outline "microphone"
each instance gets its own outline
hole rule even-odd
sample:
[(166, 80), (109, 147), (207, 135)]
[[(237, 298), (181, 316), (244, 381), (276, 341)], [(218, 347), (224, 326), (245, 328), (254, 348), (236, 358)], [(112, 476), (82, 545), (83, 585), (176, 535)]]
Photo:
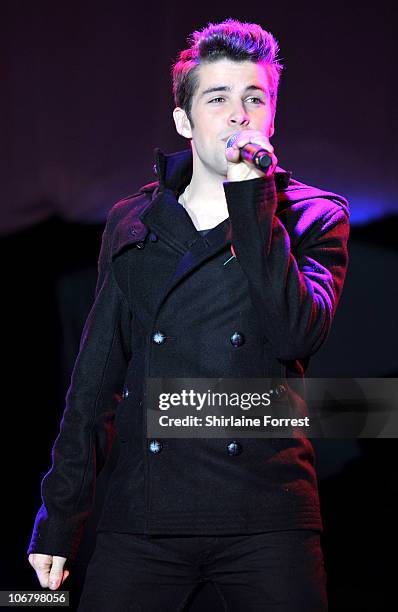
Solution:
[[(272, 164), (271, 154), (259, 145), (252, 143), (248, 143), (239, 149), (240, 153), (240, 158), (245, 160), (251, 163), (255, 166), (264, 171)], [(231, 147), (238, 137), (240, 133), (235, 133), (231, 135), (226, 143), (226, 148)]]

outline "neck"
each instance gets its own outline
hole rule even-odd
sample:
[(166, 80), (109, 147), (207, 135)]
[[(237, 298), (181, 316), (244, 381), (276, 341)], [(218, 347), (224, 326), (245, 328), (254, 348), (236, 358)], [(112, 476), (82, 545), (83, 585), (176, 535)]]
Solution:
[(214, 227), (229, 216), (223, 185), (227, 177), (214, 173), (210, 172), (200, 163), (195, 155), (193, 157), (193, 171), (191, 181), (182, 195), (179, 200), (187, 211), (197, 229), (206, 229)]

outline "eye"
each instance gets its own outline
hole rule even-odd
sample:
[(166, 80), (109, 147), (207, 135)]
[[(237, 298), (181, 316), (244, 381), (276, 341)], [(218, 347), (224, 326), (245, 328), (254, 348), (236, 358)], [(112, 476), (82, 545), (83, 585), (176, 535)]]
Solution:
[(256, 104), (260, 103), (261, 105), (262, 101), (260, 98), (256, 97), (251, 97), (247, 99), (250, 100), (257, 100), (257, 103)]
[(218, 100), (224, 100), (224, 98), (220, 97), (216, 97), (218, 98), (215, 98), (209, 101), (209, 103), (212, 103)]

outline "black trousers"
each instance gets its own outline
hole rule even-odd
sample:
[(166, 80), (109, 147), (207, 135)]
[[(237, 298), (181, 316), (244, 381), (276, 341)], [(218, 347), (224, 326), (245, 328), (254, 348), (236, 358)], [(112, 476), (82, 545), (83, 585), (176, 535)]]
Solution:
[(93, 554), (88, 565), (78, 612), (175, 612), (183, 610), (188, 598), (201, 581), (212, 581), (227, 611), (232, 612), (276, 611), (281, 612), (327, 612), (326, 579), (319, 532), (311, 530), (291, 530), (247, 535), (197, 536), (156, 536), (110, 532), (99, 532)]

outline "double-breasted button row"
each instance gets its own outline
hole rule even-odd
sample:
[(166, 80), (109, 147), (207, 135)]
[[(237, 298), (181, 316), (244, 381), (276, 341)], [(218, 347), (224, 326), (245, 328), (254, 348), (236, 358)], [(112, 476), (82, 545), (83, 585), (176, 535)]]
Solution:
[(227, 450), (228, 454), (233, 456), (238, 455), (242, 452), (242, 447), (240, 443), (234, 440), (227, 444)]
[(237, 348), (243, 345), (245, 341), (245, 337), (244, 337), (243, 333), (239, 332), (240, 331), (235, 331), (230, 337), (230, 341), (233, 346)]
[[(233, 456), (238, 455), (242, 452), (242, 447), (240, 443), (234, 440), (229, 442), (226, 447), (228, 454)], [(162, 450), (163, 446), (162, 441), (155, 439), (149, 441), (149, 451), (154, 454), (158, 454)]]
[(270, 399), (279, 400), (284, 398), (286, 394), (287, 390), (285, 386), (282, 384), (280, 384), (275, 387), (270, 389), (269, 393), (270, 397)]
[(129, 396), (129, 390), (126, 384), (125, 384), (123, 388), (122, 394), (122, 398), (125, 399)]
[(151, 440), (149, 443), (149, 451), (155, 454), (159, 453), (162, 450), (163, 446), (162, 442), (159, 440)]
[(152, 340), (155, 344), (159, 345), (164, 344), (166, 340), (166, 336), (162, 331), (158, 330), (152, 334)]
[[(238, 347), (243, 345), (245, 341), (244, 335), (240, 332), (236, 331), (230, 337), (231, 344), (235, 347)], [(166, 339), (166, 335), (162, 331), (158, 330), (152, 334), (152, 341), (156, 344), (160, 345), (165, 343)]]

